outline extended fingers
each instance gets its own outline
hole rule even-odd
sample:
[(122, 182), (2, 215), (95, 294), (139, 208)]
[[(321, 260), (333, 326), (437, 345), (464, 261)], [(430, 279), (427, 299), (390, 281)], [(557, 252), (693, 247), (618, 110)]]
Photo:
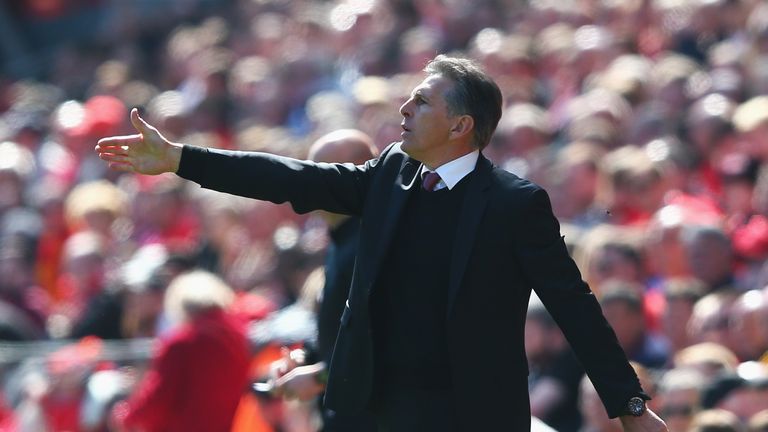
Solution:
[(133, 145), (140, 143), (142, 140), (142, 136), (138, 134), (134, 135), (108, 137), (100, 139), (95, 149), (98, 152), (120, 153), (125, 151)]
[(100, 159), (104, 160), (110, 163), (129, 164), (131, 163), (130, 159), (127, 155), (114, 153), (100, 152), (98, 155)]

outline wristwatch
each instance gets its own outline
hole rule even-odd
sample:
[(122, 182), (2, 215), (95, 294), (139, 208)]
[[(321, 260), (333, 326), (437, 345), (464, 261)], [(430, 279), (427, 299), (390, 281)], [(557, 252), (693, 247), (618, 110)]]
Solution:
[(640, 397), (636, 396), (631, 398), (630, 398), (627, 404), (627, 414), (637, 417), (641, 416), (645, 413), (646, 409), (646, 404), (644, 399)]

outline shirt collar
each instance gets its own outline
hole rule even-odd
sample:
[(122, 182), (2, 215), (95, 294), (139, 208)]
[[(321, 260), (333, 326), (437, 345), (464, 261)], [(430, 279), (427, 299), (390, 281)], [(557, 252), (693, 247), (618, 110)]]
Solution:
[[(441, 179), (435, 189), (440, 189), (442, 184), (450, 190), (458, 184), (463, 178), (474, 170), (479, 157), (479, 149), (467, 154), (442, 165), (435, 170)], [(429, 169), (426, 165), (422, 165), (422, 169), (421, 176), (433, 170)]]

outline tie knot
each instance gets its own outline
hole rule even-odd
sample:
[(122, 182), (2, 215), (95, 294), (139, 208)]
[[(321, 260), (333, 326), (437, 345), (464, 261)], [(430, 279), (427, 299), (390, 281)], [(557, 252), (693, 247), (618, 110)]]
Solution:
[(435, 171), (430, 171), (424, 175), (422, 185), (423, 189), (427, 191), (433, 191), (435, 187), (441, 179), (439, 175)]

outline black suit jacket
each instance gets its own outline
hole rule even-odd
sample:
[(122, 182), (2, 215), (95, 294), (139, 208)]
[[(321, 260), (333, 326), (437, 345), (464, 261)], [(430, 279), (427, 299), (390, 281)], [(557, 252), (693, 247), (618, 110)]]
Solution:
[[(600, 308), (567, 251), (546, 192), (535, 184), (497, 168), (481, 155), (469, 184), (456, 228), (454, 251), (448, 270), (450, 278), (446, 326), (449, 360), (456, 400), (455, 409), (463, 426), (475, 430), (505, 430), (511, 419), (530, 418), (527, 388), (527, 363), (524, 350), (524, 325), (531, 288), (535, 290), (563, 331), (591, 379), (611, 417), (621, 415), (629, 398), (642, 392), (636, 376)], [(363, 165), (314, 163), (260, 153), (233, 152), (185, 147), (178, 174), (208, 188), (279, 203), (288, 201), (298, 213), (319, 209), (362, 217), (360, 244), (354, 277), (335, 346), (326, 393), (326, 406), (341, 412), (363, 410), (372, 395), (373, 367), (369, 296), (380, 273), (388, 270), (381, 266), (410, 188), (419, 185), (415, 180), (421, 164), (407, 156), (395, 142), (377, 158)]]

